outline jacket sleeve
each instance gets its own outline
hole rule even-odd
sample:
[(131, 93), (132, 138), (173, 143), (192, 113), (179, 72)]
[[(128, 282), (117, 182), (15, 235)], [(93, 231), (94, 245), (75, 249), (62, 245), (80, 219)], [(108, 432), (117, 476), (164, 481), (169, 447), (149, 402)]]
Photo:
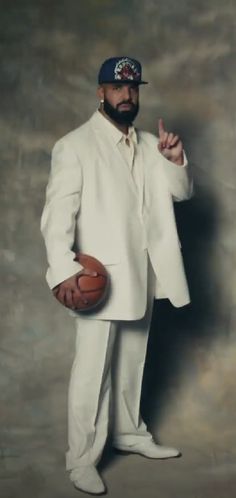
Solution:
[(81, 270), (82, 266), (78, 263), (74, 261), (75, 254), (72, 249), (74, 243), (75, 233), (76, 217), (79, 211), (80, 207), (82, 183), (82, 174), (79, 161), (75, 153), (69, 143), (65, 139), (61, 139), (55, 145), (52, 151), (51, 169), (48, 184), (46, 190), (46, 201), (42, 212), (40, 228), (45, 242), (49, 267), (46, 274), (46, 279), (48, 284), (51, 289), (64, 280), (68, 278)]
[(193, 182), (191, 173), (185, 153), (184, 154), (184, 164), (181, 166), (175, 164), (167, 159), (158, 151), (158, 153), (161, 157), (160, 158), (163, 167), (163, 171), (166, 178), (169, 190), (172, 196), (174, 201), (182, 201), (187, 200), (191, 198), (193, 194)]

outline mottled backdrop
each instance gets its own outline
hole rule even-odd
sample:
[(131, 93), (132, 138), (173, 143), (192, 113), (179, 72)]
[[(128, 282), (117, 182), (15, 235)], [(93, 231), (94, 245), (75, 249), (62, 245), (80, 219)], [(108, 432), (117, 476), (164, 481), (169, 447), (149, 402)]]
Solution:
[(52, 296), (45, 282), (46, 258), (39, 227), (50, 163), (50, 150), (58, 138), (87, 119), (97, 106), (95, 94), (97, 69), (104, 59), (115, 54), (128, 54), (142, 60), (145, 79), (151, 83), (141, 90), (141, 112), (136, 124), (156, 133), (158, 117), (163, 116), (167, 127), (181, 134), (192, 166), (196, 187), (195, 199), (175, 207), (192, 298), (192, 306), (178, 311), (163, 301), (155, 307), (143, 393), (142, 409), (146, 419), (160, 440), (183, 448), (183, 458), (169, 462), (144, 461), (139, 457), (108, 458), (103, 467), (111, 496), (132, 496), (198, 498), (233, 498), (236, 481), (235, 374), (236, 335), (236, 217), (235, 131), (236, 71), (235, 52), (236, 4), (235, 0), (155, 0), (37, 0), (1, 0), (0, 5), (0, 73), (1, 223), (1, 341), (0, 484), (3, 498), (12, 498), (16, 496), (60, 498), (77, 496), (64, 474), (64, 453), (66, 446), (66, 408), (67, 386), (73, 353), (74, 337), (73, 321)]

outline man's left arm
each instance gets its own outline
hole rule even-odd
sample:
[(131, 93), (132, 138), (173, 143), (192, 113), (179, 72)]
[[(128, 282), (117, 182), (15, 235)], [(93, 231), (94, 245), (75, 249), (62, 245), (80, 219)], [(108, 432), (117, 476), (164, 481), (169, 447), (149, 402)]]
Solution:
[(159, 135), (158, 150), (162, 157), (164, 172), (167, 179), (168, 185), (174, 201), (179, 201), (188, 200), (193, 194), (193, 182), (188, 163), (183, 147), (183, 145), (178, 135), (165, 131), (163, 120), (159, 118)]

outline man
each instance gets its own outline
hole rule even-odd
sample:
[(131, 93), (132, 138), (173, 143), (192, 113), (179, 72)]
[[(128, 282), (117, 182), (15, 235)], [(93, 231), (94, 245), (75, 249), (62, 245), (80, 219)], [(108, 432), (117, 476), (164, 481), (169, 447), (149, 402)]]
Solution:
[[(107, 438), (109, 415), (112, 409), (113, 435), (113, 444), (116, 449), (140, 454), (150, 458), (167, 458), (179, 456), (178, 450), (161, 446), (155, 443), (140, 414), (140, 395), (149, 329), (154, 298), (167, 297), (177, 308), (190, 302), (173, 209), (173, 200), (185, 200), (191, 196), (192, 186), (182, 143), (178, 136), (165, 131), (163, 121), (159, 119), (159, 140), (152, 134), (136, 130), (132, 124), (139, 110), (139, 85), (146, 83), (142, 80), (140, 63), (128, 57), (115, 57), (104, 61), (99, 72), (97, 93), (100, 100), (100, 106), (86, 123), (59, 140), (54, 147), (52, 155), (52, 165), (41, 223), (41, 229), (45, 240), (49, 265), (46, 279), (56, 298), (70, 309), (69, 313), (75, 318), (76, 332), (76, 352), (71, 374), (68, 405), (69, 447), (66, 457), (67, 469), (76, 488), (92, 494), (104, 494), (107, 490), (96, 468)], [(104, 264), (110, 275), (111, 287), (106, 303), (92, 313), (80, 313), (75, 309), (84, 298), (78, 286), (78, 274), (89, 273), (96, 279), (96, 272), (89, 272), (73, 260), (77, 250), (94, 256)]]

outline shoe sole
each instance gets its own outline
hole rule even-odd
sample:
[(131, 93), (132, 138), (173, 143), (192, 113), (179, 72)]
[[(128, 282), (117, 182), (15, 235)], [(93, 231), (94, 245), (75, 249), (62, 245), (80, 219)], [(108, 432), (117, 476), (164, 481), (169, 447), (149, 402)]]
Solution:
[(143, 457), (148, 459), (155, 460), (155, 459), (162, 460), (166, 460), (172, 458), (179, 458), (183, 455), (179, 452), (177, 455), (158, 457), (153, 457), (145, 455), (142, 453), (141, 452), (121, 450), (117, 448), (114, 448), (115, 452), (122, 455), (135, 455), (135, 454)]
[(73, 485), (75, 489), (80, 491), (86, 494), (92, 495), (95, 496), (99, 496), (107, 494), (107, 489), (104, 490), (104, 491), (97, 493), (87, 491), (83, 489), (78, 486), (74, 485), (76, 484), (74, 482)]

